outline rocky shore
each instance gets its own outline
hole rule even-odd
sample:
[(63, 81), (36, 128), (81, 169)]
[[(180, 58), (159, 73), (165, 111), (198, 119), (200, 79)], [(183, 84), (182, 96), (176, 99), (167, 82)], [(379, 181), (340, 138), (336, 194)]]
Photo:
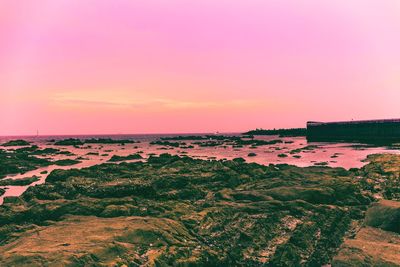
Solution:
[[(381, 219), (382, 213), (368, 210), (376, 207), (377, 199), (384, 198), (396, 202), (399, 198), (400, 157), (392, 155), (375, 155), (368, 158), (371, 162), (363, 168), (349, 170), (319, 166), (302, 168), (284, 164), (267, 166), (236, 160), (202, 160), (163, 154), (159, 156), (151, 156), (147, 161), (121, 164), (107, 163), (83, 169), (55, 170), (48, 176), (46, 183), (29, 188), (22, 196), (5, 198), (4, 204), (0, 208), (0, 266), (44, 266), (54, 264), (77, 266), (142, 266), (319, 266), (331, 263), (335, 266), (356, 266), (349, 263), (361, 263), (363, 258), (373, 263), (392, 264), (386, 266), (397, 266), (400, 262), (384, 254), (376, 255), (355, 245), (360, 233), (373, 234), (377, 231), (398, 237), (397, 228), (370, 223)], [(393, 216), (393, 225), (399, 224), (399, 216)], [(365, 214), (369, 219), (364, 223)], [(361, 252), (364, 258), (358, 257)]]

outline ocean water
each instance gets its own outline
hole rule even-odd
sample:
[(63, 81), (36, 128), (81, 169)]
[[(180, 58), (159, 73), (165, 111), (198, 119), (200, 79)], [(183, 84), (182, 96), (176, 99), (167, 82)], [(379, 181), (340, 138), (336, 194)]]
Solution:
[[(81, 163), (70, 166), (49, 166), (37, 169), (23, 174), (11, 175), (5, 178), (19, 179), (24, 177), (39, 176), (40, 180), (30, 186), (34, 186), (45, 182), (48, 174), (55, 169), (83, 168), (107, 162), (114, 155), (124, 156), (140, 152), (144, 158), (154, 155), (166, 153), (210, 160), (229, 159), (241, 157), (247, 161), (265, 165), (286, 163), (302, 167), (315, 165), (322, 163), (332, 167), (359, 168), (368, 163), (364, 160), (371, 154), (382, 153), (394, 153), (399, 154), (400, 150), (386, 147), (380, 147), (351, 143), (307, 143), (306, 137), (288, 137), (280, 138), (276, 136), (256, 136), (255, 139), (266, 140), (282, 139), (283, 143), (255, 147), (245, 146), (241, 148), (235, 148), (231, 146), (201, 147), (197, 145), (190, 149), (176, 148), (168, 148), (158, 145), (153, 145), (149, 143), (163, 137), (181, 136), (185, 134), (169, 134), (165, 135), (153, 134), (151, 135), (91, 135), (69, 136), (16, 136), (0, 137), (0, 143), (17, 139), (24, 139), (42, 148), (55, 148), (74, 153), (70, 155), (57, 155), (51, 158), (54, 160), (83, 158)], [(139, 141), (139, 143), (121, 145), (117, 144), (95, 144), (85, 145), (78, 148), (71, 146), (54, 146), (49, 140), (61, 140), (67, 138), (77, 138), (81, 139), (100, 138), (127, 139)], [(4, 186), (6, 193), (0, 199), (0, 205), (3, 201), (4, 197), (21, 195), (29, 186)], [(312, 146), (295, 154), (289, 152), (308, 146)], [(196, 141), (185, 140), (187, 146)], [(239, 136), (239, 134), (232, 133), (223, 135), (234, 136)], [(2, 147), (2, 149), (15, 149), (15, 147)], [(88, 155), (88, 153), (98, 153), (98, 155)], [(186, 134), (190, 135), (207, 135), (205, 134)], [(252, 152), (257, 156), (248, 156)], [(47, 174), (40, 173), (47, 170)], [(282, 158), (282, 154), (288, 155)]]

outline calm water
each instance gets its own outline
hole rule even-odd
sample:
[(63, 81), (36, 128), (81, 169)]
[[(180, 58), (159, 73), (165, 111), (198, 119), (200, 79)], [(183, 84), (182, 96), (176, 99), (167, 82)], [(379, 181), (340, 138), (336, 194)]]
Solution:
[[(400, 153), (400, 150), (390, 149), (383, 147), (371, 147), (354, 144), (342, 143), (308, 143), (304, 137), (294, 137), (280, 138), (276, 136), (257, 136), (256, 139), (267, 140), (281, 139), (285, 143), (281, 143), (253, 148), (246, 146), (242, 148), (222, 147), (200, 147), (196, 145), (191, 149), (174, 148), (166, 150), (157, 145), (150, 145), (151, 141), (157, 140), (161, 137), (178, 136), (176, 135), (118, 135), (109, 136), (101, 135), (103, 136), (56, 136), (20, 137), (16, 136), (10, 137), (0, 137), (0, 144), (9, 140), (21, 139), (28, 140), (42, 148), (48, 148), (50, 147), (72, 152), (74, 155), (58, 155), (54, 156), (54, 160), (63, 159), (75, 159), (83, 156), (82, 163), (71, 166), (50, 166), (37, 169), (24, 174), (12, 175), (5, 177), (16, 179), (36, 175), (41, 179), (30, 186), (38, 184), (44, 183), (47, 176), (53, 169), (60, 169), (81, 168), (103, 163), (109, 159), (114, 155), (124, 156), (142, 151), (142, 156), (145, 158), (152, 154), (157, 154), (168, 153), (178, 155), (187, 155), (195, 158), (208, 159), (231, 159), (239, 157), (245, 158), (247, 162), (253, 162), (267, 165), (271, 163), (275, 164), (284, 163), (296, 165), (301, 167), (310, 166), (323, 162), (327, 162), (330, 167), (359, 168), (366, 164), (365, 159), (369, 154), (382, 153)], [(78, 138), (82, 139), (97, 138), (128, 139), (132, 139), (141, 142), (139, 143), (122, 145), (116, 144), (95, 144), (85, 145), (79, 148), (75, 148), (71, 146), (54, 146), (49, 143), (50, 139), (59, 140), (67, 138)], [(6, 192), (0, 199), (0, 205), (3, 201), (3, 198), (7, 196), (20, 196), (29, 186), (5, 186)], [(297, 154), (289, 154), (290, 151), (308, 146), (309, 145), (316, 146), (311, 150), (304, 150)], [(196, 141), (185, 140), (184, 143), (189, 144)], [(252, 157), (248, 156), (249, 152), (257, 155)], [(287, 154), (287, 157), (279, 157), (280, 154)], [(99, 155), (86, 155), (91, 152)], [(47, 174), (39, 174), (44, 171), (48, 171)], [(2, 149), (14, 149), (12, 147)], [(293, 157), (296, 155), (301, 157), (299, 158)]]

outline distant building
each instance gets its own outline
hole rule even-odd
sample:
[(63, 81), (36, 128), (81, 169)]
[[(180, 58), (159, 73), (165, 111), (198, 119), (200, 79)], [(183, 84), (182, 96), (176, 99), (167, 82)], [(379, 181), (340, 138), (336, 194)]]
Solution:
[(338, 141), (349, 141), (372, 142), (381, 143), (396, 142), (400, 142), (400, 119), (387, 119), (383, 120), (369, 120), (351, 121), (329, 122), (319, 122), (311, 121), (307, 122), (307, 140), (311, 142)]

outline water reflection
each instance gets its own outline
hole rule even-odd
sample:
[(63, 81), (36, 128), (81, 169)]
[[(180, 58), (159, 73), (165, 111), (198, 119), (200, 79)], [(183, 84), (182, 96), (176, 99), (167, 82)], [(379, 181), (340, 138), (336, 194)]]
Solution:
[[(208, 159), (231, 159), (239, 157), (245, 158), (247, 162), (253, 162), (267, 165), (271, 163), (276, 164), (284, 163), (296, 165), (302, 167), (316, 165), (325, 165), (333, 167), (354, 168), (359, 168), (366, 164), (365, 159), (369, 154), (382, 153), (400, 153), (399, 150), (382, 147), (365, 146), (359, 144), (337, 143), (308, 143), (304, 137), (294, 137), (280, 138), (284, 142), (271, 145), (254, 147), (246, 146), (239, 148), (234, 148), (230, 146), (201, 147), (196, 145), (192, 148), (177, 148), (171, 147), (167, 148), (159, 145), (151, 145), (150, 142), (158, 139), (161, 135), (139, 135), (135, 136), (119, 136), (120, 139), (132, 138), (141, 141), (140, 143), (122, 145), (116, 144), (95, 144), (85, 145), (78, 148), (71, 146), (54, 146), (47, 141), (50, 139), (62, 139), (66, 137), (55, 137), (23, 138), (26, 140), (31, 141), (41, 149), (48, 148), (54, 148), (73, 153), (71, 154), (61, 155), (59, 154), (52, 156), (52, 160), (71, 159), (79, 159), (81, 163), (70, 166), (49, 166), (30, 171), (24, 174), (12, 175), (5, 177), (15, 179), (34, 176), (35, 175), (41, 178), (30, 186), (44, 183), (48, 175), (52, 170), (57, 169), (83, 168), (106, 162), (114, 155), (126, 156), (135, 153), (141, 153), (144, 158), (150, 155), (157, 155), (163, 153), (168, 153), (176, 155), (187, 155), (195, 158)], [(20, 196), (29, 186), (6, 186), (2, 186), (6, 191), (4, 195), (0, 198), (0, 204), (5, 196)], [(257, 139), (269, 141), (277, 139), (277, 136), (256, 136)], [(1, 138), (0, 142), (5, 142), (8, 138)], [(191, 143), (191, 141), (184, 141), (186, 144)], [(17, 139), (14, 137), (9, 137), (8, 139)], [(78, 137), (82, 139), (86, 139), (86, 137)], [(8, 149), (14, 149), (10, 147)]]

